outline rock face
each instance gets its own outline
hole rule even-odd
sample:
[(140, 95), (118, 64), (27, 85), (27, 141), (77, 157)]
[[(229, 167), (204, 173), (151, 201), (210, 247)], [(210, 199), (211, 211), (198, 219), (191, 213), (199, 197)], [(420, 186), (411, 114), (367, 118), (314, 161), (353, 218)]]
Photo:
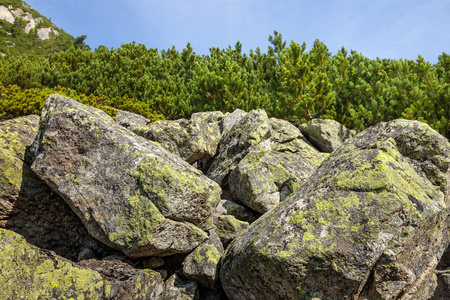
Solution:
[(80, 262), (77, 265), (91, 269), (97, 272), (111, 285), (109, 289), (109, 299), (157, 299), (164, 290), (161, 277), (159, 273), (151, 270), (138, 270), (123, 262), (118, 260), (105, 260), (101, 261), (93, 259)]
[(224, 252), (222, 245), (218, 237), (213, 230), (209, 240), (199, 246), (190, 254), (186, 258), (183, 263), (183, 274), (188, 278), (199, 283), (202, 286), (212, 290), (216, 290), (218, 281), (218, 269), (220, 260)]
[(36, 114), (11, 120), (0, 123), (0, 226), (14, 231), (25, 237), (27, 241), (36, 246), (54, 251), (58, 254), (71, 259), (76, 260), (80, 252), (85, 248), (89, 248), (92, 254), (99, 256), (111, 254), (107, 248), (91, 237), (80, 220), (65, 202), (49, 188), (30, 170), (31, 160), (29, 149), (38, 131), (39, 118)]
[(256, 221), (230, 245), (224, 256), (220, 276), (223, 287), (230, 299), (419, 299), (424, 287), (428, 285), (440, 257), (448, 244), (448, 212), (446, 208), (448, 204), (450, 149), (449, 142), (424, 123), (402, 120), (382, 123), (360, 134), (331, 154), (325, 163), (290, 197)]
[(172, 121), (158, 121), (145, 126), (138, 127), (134, 129), (137, 134), (146, 138), (146, 139), (160, 143), (166, 150), (178, 155), (190, 164), (192, 164), (198, 160), (208, 160), (215, 154), (221, 134), (219, 123), (223, 116), (222, 112), (203, 112), (193, 114), (190, 120), (183, 119)]
[(269, 120), (265, 111), (261, 110), (255, 110), (242, 117), (234, 126), (221, 137), (217, 151), (217, 153), (212, 162), (207, 172), (207, 176), (212, 179), (223, 187), (227, 186), (228, 182), (228, 177), (231, 171), (235, 169), (241, 159), (245, 157), (251, 149), (251, 146), (255, 146), (259, 145), (268, 139), (271, 134)]
[(341, 124), (333, 120), (325, 119), (314, 119), (302, 125), (299, 127), (301, 131), (309, 140), (313, 145), (323, 152), (330, 153), (337, 149), (346, 139), (350, 138), (355, 135), (355, 132), (348, 129)]
[(32, 147), (35, 157), (32, 169), (41, 179), (64, 199), (83, 222), (90, 234), (107, 245), (121, 251), (130, 257), (151, 256), (161, 256), (189, 252), (204, 241), (208, 237), (204, 231), (212, 227), (214, 209), (218, 204), (221, 191), (219, 187), (197, 170), (159, 146), (136, 135), (119, 125), (101, 111), (61, 96), (53, 95), (46, 101), (41, 118), (38, 136)]
[[(125, 267), (118, 262), (114, 262), (115, 266), (111, 266), (111, 262), (101, 262), (99, 272), (79, 266), (56, 255), (51, 251), (40, 249), (27, 243), (23, 237), (11, 231), (0, 228), (0, 263), (2, 267), (0, 271), (0, 293), (4, 299), (20, 299), (24, 296), (30, 299), (118, 299), (117, 296), (129, 296), (125, 299), (154, 299), (163, 292), (162, 281), (158, 273), (150, 270), (146, 271), (130, 270), (131, 266)], [(121, 277), (122, 281), (118, 282), (113, 277)], [(130, 277), (124, 282), (123, 277)]]
[(15, 18), (13, 14), (8, 10), (8, 8), (2, 5), (0, 5), (0, 19), (4, 20), (9, 23), (14, 24)]
[(150, 124), (152, 122), (146, 118), (140, 115), (126, 111), (121, 110), (117, 110), (117, 113), (115, 117), (117, 123), (126, 128), (132, 131), (134, 131), (137, 127), (146, 126)]
[(218, 152), (206, 174), (225, 188), (229, 187), (233, 201), (241, 203), (259, 213), (264, 213), (284, 199), (306, 180), (317, 168), (326, 157), (304, 141), (301, 132), (289, 122), (273, 118), (269, 119), (264, 111), (257, 110), (240, 117), (238, 122), (223, 135), (219, 145)]
[[(322, 145), (314, 143), (313, 133), (300, 130), (288, 122), (268, 117), (263, 110), (245, 112), (238, 110), (230, 114), (211, 112), (193, 114), (190, 119), (149, 123), (147, 119), (120, 110), (115, 121), (100, 111), (64, 97), (53, 95), (46, 101), (41, 118), (30, 116), (0, 122), (0, 294), (6, 299), (18, 299), (24, 295), (32, 299), (215, 299), (448, 299), (450, 258), (449, 237), (450, 143), (424, 123), (403, 120), (381, 123), (351, 138), (342, 133), (347, 131), (338, 124), (326, 121), (309, 123), (323, 138)], [(201, 171), (195, 168), (195, 162), (204, 166)], [(15, 10), (14, 15), (23, 15), (21, 11)]]

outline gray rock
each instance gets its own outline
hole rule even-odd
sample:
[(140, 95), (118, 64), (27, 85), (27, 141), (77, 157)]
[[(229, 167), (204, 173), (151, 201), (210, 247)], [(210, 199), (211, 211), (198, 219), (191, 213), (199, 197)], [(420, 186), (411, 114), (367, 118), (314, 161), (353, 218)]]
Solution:
[(190, 164), (200, 160), (209, 160), (215, 154), (221, 135), (219, 123), (223, 115), (221, 112), (204, 112), (193, 114), (190, 120), (183, 119), (171, 121), (170, 120), (153, 122), (147, 126), (134, 128), (134, 132), (146, 139), (160, 143), (162, 147), (173, 153), (178, 155)]
[(151, 122), (151, 121), (144, 117), (140, 115), (126, 111), (121, 110), (117, 109), (117, 113), (115, 117), (117, 123), (126, 128), (132, 131), (135, 131), (137, 127), (148, 126)]
[(110, 286), (108, 292), (108, 299), (147, 299), (149, 300), (158, 298), (162, 293), (164, 288), (161, 276), (158, 272), (151, 270), (141, 270), (133, 268), (128, 264), (119, 260), (98, 260), (93, 259), (89, 260), (84, 260), (76, 265), (93, 270), (102, 275), (103, 279), (107, 281)]
[(249, 223), (238, 220), (233, 216), (229, 215), (218, 215), (214, 219), (215, 230), (219, 238), (223, 245), (223, 248), (226, 249), (230, 243), (244, 231), (249, 225)]
[(208, 236), (202, 229), (211, 229), (214, 210), (220, 200), (220, 188), (200, 172), (177, 157), (163, 149), (158, 145), (136, 135), (119, 125), (100, 110), (82, 105), (74, 100), (53, 94), (45, 103), (40, 123), (40, 131), (33, 145), (33, 151), (36, 157), (32, 167), (33, 171), (64, 199), (83, 222), (91, 235), (109, 246), (121, 251), (130, 257), (155, 256), (163, 256), (189, 252), (203, 242)]
[(381, 123), (361, 133), (335, 151), (309, 179), (290, 197), (257, 220), (229, 246), (222, 260), (220, 275), (223, 288), (230, 299), (308, 299), (312, 298), (329, 299), (414, 299), (416, 294), (424, 295), (439, 259), (448, 244), (448, 191), (450, 156), (450, 143), (426, 124), (413, 121), (397, 120), (387, 123)]
[(117, 261), (113, 262), (101, 262), (94, 260), (86, 260), (77, 265), (57, 255), (51, 251), (38, 248), (30, 244), (21, 236), (11, 231), (0, 228), (0, 265), (2, 266), (0, 274), (0, 293), (3, 299), (21, 299), (25, 296), (29, 299), (66, 299), (70, 298), (99, 299), (156, 299), (162, 293), (163, 285), (160, 275), (156, 272), (136, 270), (125, 264)]
[(252, 210), (251, 210), (245, 206), (239, 204), (232, 201), (226, 200), (221, 200), (221, 204), (218, 206), (222, 206), (225, 211), (225, 214), (234, 216), (237, 219), (241, 221), (248, 222), (249, 224), (253, 223), (256, 219), (260, 217), (260, 214)]
[(213, 242), (207, 241), (201, 245), (196, 248), (193, 252), (188, 255), (183, 263), (183, 273), (187, 278), (192, 280), (204, 287), (213, 290), (217, 290), (218, 274), (218, 268), (221, 256), (223, 255), (223, 249), (221, 246), (222, 254), (216, 247)]
[(317, 168), (321, 163), (325, 157), (319, 152), (305, 144), (305, 151), (296, 153), (272, 151), (252, 151), (243, 158), (231, 173), (228, 180), (233, 200), (242, 204), (262, 214), (282, 201), (300, 186)]
[(255, 110), (250, 112), (240, 119), (240, 121), (221, 137), (218, 147), (216, 156), (213, 159), (206, 174), (210, 178), (224, 187), (228, 185), (228, 176), (236, 167), (241, 159), (242, 159), (249, 153), (251, 146), (260, 146), (260, 144), (269, 139), (271, 134), (271, 129), (267, 115), (264, 110)]
[(36, 246), (54, 251), (58, 254), (69, 259), (76, 261), (80, 253), (84, 248), (89, 247), (99, 256), (110, 254), (111, 250), (98, 242), (90, 236), (83, 224), (62, 198), (45, 185), (46, 184), (31, 171), (31, 157), (29, 149), (38, 132), (39, 118), (36, 114), (5, 121), (0, 123), (0, 226), (14, 231), (25, 237), (27, 241)]
[(242, 110), (238, 109), (237, 109), (232, 113), (227, 113), (224, 117), (221, 123), (222, 130), (222, 135), (224, 135), (246, 115), (247, 113)]
[(182, 279), (178, 274), (173, 274), (165, 283), (164, 287), (164, 291), (160, 296), (159, 300), (200, 300), (199, 291), (197, 283), (192, 281)]
[(299, 126), (300, 130), (305, 137), (318, 149), (323, 152), (330, 153), (339, 148), (342, 143), (349, 138), (353, 137), (356, 133), (353, 131), (348, 129), (344, 126), (336, 121), (328, 119), (314, 119)]

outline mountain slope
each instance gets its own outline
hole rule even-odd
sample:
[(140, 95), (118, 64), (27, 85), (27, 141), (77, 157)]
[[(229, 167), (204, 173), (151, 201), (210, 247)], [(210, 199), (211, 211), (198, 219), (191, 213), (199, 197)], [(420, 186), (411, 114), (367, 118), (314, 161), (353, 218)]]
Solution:
[(36, 11), (30, 6), (24, 2), (19, 0), (2, 0), (0, 3), (0, 51), (1, 55), (18, 55), (25, 52), (33, 51), (38, 54), (48, 55), (54, 52), (67, 49), (73, 45), (75, 40), (73, 37), (57, 27), (47, 18)]

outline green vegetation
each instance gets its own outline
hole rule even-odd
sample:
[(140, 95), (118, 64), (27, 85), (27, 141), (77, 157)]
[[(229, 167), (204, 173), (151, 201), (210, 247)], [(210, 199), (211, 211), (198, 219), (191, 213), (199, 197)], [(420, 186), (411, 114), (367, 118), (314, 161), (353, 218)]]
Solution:
[[(287, 46), (280, 33), (275, 32), (269, 39), (271, 45), (265, 54), (258, 48), (248, 54), (242, 53), (240, 43), (226, 49), (210, 48), (210, 55), (197, 55), (189, 44), (181, 52), (174, 48), (160, 51), (136, 43), (124, 44), (118, 49), (101, 47), (92, 51), (79, 46), (52, 55), (47, 59), (32, 52), (15, 57), (9, 56), (0, 58), (0, 82), (6, 85), (16, 84), (23, 92), (31, 88), (41, 89), (63, 87), (91, 97), (112, 99), (105, 104), (124, 109), (140, 105), (134, 112), (147, 111), (147, 115), (158, 116), (152, 112), (158, 112), (168, 119), (188, 117), (194, 112), (216, 110), (229, 112), (239, 108), (245, 110), (264, 108), (269, 116), (287, 120), (297, 125), (313, 118), (331, 118), (352, 129), (361, 130), (382, 121), (387, 121), (399, 118), (414, 119), (427, 123), (446, 137), (450, 137), (450, 56), (443, 53), (435, 65), (427, 62), (420, 56), (415, 60), (370, 59), (355, 51), (348, 52), (343, 48), (334, 55), (317, 39), (310, 50), (306, 52), (306, 44), (300, 45), (293, 41)], [(83, 43), (84, 37), (79, 37), (79, 42)], [(128, 104), (120, 107), (120, 103)], [(22, 113), (30, 112), (24, 109)]]
[(104, 111), (113, 118), (118, 113), (115, 108), (130, 111), (142, 115), (152, 121), (162, 120), (164, 117), (153, 112), (146, 104), (133, 101), (127, 97), (121, 97), (109, 98), (105, 96), (97, 96), (91, 95), (87, 96), (70, 89), (60, 87), (50, 88), (37, 88), (23, 89), (15, 85), (0, 86), (0, 121), (24, 115), (33, 114), (41, 114), (42, 108), (46, 99), (53, 94), (58, 94), (75, 99), (84, 104), (98, 108)]
[[(82, 36), (76, 39), (62, 30), (56, 27), (50, 20), (43, 16), (23, 2), (19, 0), (4, 0), (0, 5), (7, 7), (12, 6), (11, 12), (19, 9), (24, 13), (19, 18), (15, 16), (14, 23), (10, 23), (6, 20), (0, 19), (0, 53), (15, 56), (29, 52), (33, 52), (40, 55), (48, 56), (55, 52), (68, 49), (74, 45), (79, 47), (86, 48), (83, 42), (86, 37)], [(38, 29), (53, 28), (52, 32), (49, 39), (40, 39), (38, 33)], [(35, 20), (36, 26), (33, 28), (26, 28), (29, 22), (25, 21), (25, 14), (29, 14)]]

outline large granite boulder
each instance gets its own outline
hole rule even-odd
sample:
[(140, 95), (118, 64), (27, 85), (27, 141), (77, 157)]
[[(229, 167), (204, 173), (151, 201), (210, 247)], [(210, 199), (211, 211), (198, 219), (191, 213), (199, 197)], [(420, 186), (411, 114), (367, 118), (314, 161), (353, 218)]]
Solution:
[[(265, 144), (266, 148), (259, 146), (250, 148), (250, 152), (243, 158), (229, 175), (228, 182), (233, 200), (242, 204), (260, 213), (264, 213), (284, 199), (289, 195), (307, 179), (317, 168), (328, 155), (321, 153), (304, 141), (301, 132), (294, 126), (287, 121), (271, 118), (269, 121), (270, 125), (271, 137)], [(265, 149), (270, 146), (270, 150)]]
[(414, 121), (397, 120), (387, 123), (381, 123), (361, 133), (335, 151), (309, 179), (287, 199), (258, 219), (229, 246), (223, 258), (220, 276), (224, 290), (230, 299), (424, 299), (430, 296), (430, 292), (426, 292), (439, 259), (448, 244), (448, 223), (450, 143), (426, 124)]
[(220, 186), (225, 187), (228, 185), (228, 178), (230, 173), (236, 168), (240, 161), (252, 150), (253, 146), (262, 147), (270, 150), (270, 146), (263, 143), (271, 137), (271, 128), (267, 114), (264, 110), (253, 110), (244, 116), (222, 136), (219, 142), (216, 155), (213, 159), (207, 171), (207, 176), (217, 182)]
[(177, 156), (170, 153), (156, 144), (136, 135), (118, 124), (100, 110), (85, 106), (74, 100), (57, 95), (51, 95), (47, 100), (43, 108), (38, 135), (32, 147), (35, 159), (31, 168), (41, 179), (64, 199), (83, 222), (90, 234), (110, 247), (121, 251), (129, 257), (162, 256), (189, 252), (207, 239), (207, 234), (203, 231), (212, 228), (214, 210), (220, 200), (221, 187)]
[(330, 119), (314, 119), (299, 126), (299, 128), (303, 135), (318, 149), (323, 152), (330, 153), (339, 148), (342, 143), (349, 138), (353, 137), (357, 132), (348, 129), (344, 126), (338, 122)]
[[(100, 272), (74, 264), (50, 251), (38, 248), (30, 244), (20, 235), (8, 230), (0, 228), (0, 296), (4, 299), (38, 299), (157, 299), (163, 290), (163, 284), (159, 273), (149, 270), (131, 270), (129, 266), (125, 267), (119, 262), (115, 263), (115, 269), (104, 267)], [(126, 296), (123, 298), (117, 296)], [(99, 264), (106, 264), (101, 262)]]
[(238, 109), (237, 109), (231, 113), (226, 113), (223, 118), (223, 119), (220, 123), (221, 127), (222, 135), (226, 134), (229, 130), (243, 118), (247, 113), (242, 110)]
[(221, 131), (219, 126), (219, 122), (224, 115), (220, 112), (208, 112), (194, 113), (189, 121), (188, 119), (156, 121), (146, 126), (136, 127), (133, 131), (146, 139), (160, 143), (162, 147), (173, 153), (178, 155), (190, 164), (200, 160), (208, 160), (215, 154), (221, 135)]
[(264, 213), (284, 199), (303, 183), (317, 168), (325, 157), (314, 149), (306, 144), (306, 148), (304, 152), (298, 153), (271, 151), (252, 151), (241, 160), (237, 166), (231, 173), (228, 180), (233, 200), (243, 204), (248, 207), (260, 213)]
[(92, 255), (100, 257), (111, 254), (111, 250), (91, 237), (81, 221), (60, 196), (47, 187), (44, 182), (40, 179), (30, 170), (31, 160), (29, 149), (38, 132), (39, 116), (31, 115), (5, 121), (0, 123), (0, 226), (14, 231), (25, 237), (27, 241), (36, 246), (54, 251), (58, 254), (69, 259), (76, 260), (83, 249), (89, 249)]

